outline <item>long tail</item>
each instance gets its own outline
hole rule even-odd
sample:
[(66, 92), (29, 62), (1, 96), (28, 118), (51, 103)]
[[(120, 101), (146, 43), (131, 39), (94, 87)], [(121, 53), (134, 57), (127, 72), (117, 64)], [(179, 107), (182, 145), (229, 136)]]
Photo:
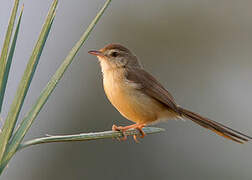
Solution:
[(200, 115), (185, 109), (180, 107), (178, 107), (179, 109), (179, 111), (182, 115), (183, 116), (191, 120), (201, 126), (205, 128), (209, 129), (213, 131), (219, 135), (236, 142), (241, 143), (247, 142), (247, 141), (252, 139), (252, 137), (246, 135), (240, 132), (230, 128), (224, 125), (217, 122), (201, 116)]

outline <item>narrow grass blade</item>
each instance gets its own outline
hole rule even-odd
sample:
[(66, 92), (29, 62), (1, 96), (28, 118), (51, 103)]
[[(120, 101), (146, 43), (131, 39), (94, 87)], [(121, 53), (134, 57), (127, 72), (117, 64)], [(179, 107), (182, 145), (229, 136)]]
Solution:
[(15, 127), (16, 122), (23, 103), (28, 90), (35, 71), (45, 43), (51, 26), (51, 23), (55, 15), (55, 10), (57, 6), (58, 0), (54, 0), (51, 6), (45, 22), (43, 26), (37, 42), (34, 48), (21, 81), (20, 82), (19, 86), (13, 101), (6, 119), (4, 124), (2, 133), (0, 135), (0, 164), (2, 164), (2, 160), (6, 147), (7, 144)]
[(111, 1), (112, 0), (107, 0), (102, 8), (98, 13), (87, 29), (69, 53), (46, 86), (41, 93), (36, 102), (28, 113), (23, 120), (15, 133), (5, 153), (2, 165), (0, 165), (0, 173), (13, 155), (16, 151), (23, 138), (27, 132), (34, 120), (35, 119), (50, 95), (55, 88), (59, 81), (77, 53), (98, 21), (108, 6)]
[[(124, 135), (129, 136), (137, 135), (141, 135), (138, 130), (134, 129), (129, 129), (123, 133), (118, 131), (109, 131), (99, 132), (89, 133), (85, 133), (70, 135), (63, 135), (51, 136), (33, 139), (20, 144), (17, 150), (20, 150), (27, 147), (34, 145), (46, 143), (60, 142), (79, 141), (88, 141), (101, 139), (122, 138)], [(145, 134), (152, 134), (161, 132), (165, 131), (164, 129), (156, 127), (144, 127), (143, 130)]]
[[(8, 54), (10, 41), (11, 39), (12, 34), (15, 21), (16, 17), (16, 15), (19, 3), (19, 0), (15, 0), (11, 15), (8, 26), (4, 42), (3, 47), (1, 52), (0, 61), (0, 93), (2, 92), (3, 86), (3, 82), (5, 70), (6, 62)], [(0, 98), (0, 114), (1, 112), (1, 108), (2, 100)]]
[(2, 86), (0, 90), (0, 111), (1, 113), (2, 103), (3, 105), (4, 96), (5, 92), (8, 79), (10, 69), (14, 53), (19, 30), (22, 17), (23, 11), (23, 6), (22, 9), (20, 13), (17, 25), (15, 31), (11, 46), (8, 56), (6, 65), (4, 75)]

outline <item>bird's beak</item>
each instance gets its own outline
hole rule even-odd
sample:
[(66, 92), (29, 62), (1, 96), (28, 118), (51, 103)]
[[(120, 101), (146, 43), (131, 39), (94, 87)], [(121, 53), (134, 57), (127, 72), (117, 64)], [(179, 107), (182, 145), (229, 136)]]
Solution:
[(94, 50), (92, 50), (87, 53), (97, 56), (103, 56), (103, 53), (100, 51)]

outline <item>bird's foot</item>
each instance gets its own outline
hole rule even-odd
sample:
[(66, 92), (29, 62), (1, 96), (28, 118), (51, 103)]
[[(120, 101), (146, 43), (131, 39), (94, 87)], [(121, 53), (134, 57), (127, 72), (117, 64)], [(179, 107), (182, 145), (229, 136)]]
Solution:
[[(139, 137), (142, 138), (144, 138), (146, 135), (142, 129), (146, 124), (142, 124), (138, 125), (135, 129), (137, 129), (139, 131), (140, 135)], [(138, 138), (137, 140), (137, 135), (133, 135), (133, 137), (135, 141), (135, 142), (139, 143)]]
[(112, 131), (118, 131), (122, 133), (123, 137), (119, 138), (117, 138), (117, 140), (122, 141), (128, 140), (127, 139), (127, 135), (125, 133), (126, 130), (122, 129), (125, 127), (113, 125), (112, 127)]
[[(126, 136), (125, 131), (127, 131), (129, 129), (137, 129), (141, 135), (138, 137), (143, 138), (144, 138), (146, 134), (144, 132), (142, 129), (145, 125), (146, 127), (146, 124), (135, 124), (127, 126), (122, 127), (124, 126), (119, 126), (113, 125), (112, 128), (113, 131), (120, 131), (123, 135), (123, 137), (122, 138), (118, 138), (119, 141), (123, 141), (127, 140), (127, 134)], [(135, 142), (139, 143), (138, 138), (137, 140), (137, 135), (133, 135), (133, 140), (134, 138)]]

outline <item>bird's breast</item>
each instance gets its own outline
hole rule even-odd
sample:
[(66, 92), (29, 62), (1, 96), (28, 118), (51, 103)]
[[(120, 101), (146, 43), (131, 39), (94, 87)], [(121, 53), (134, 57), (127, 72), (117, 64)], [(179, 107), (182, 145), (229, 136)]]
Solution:
[(122, 69), (118, 69), (116, 70), (111, 70), (103, 74), (103, 83), (105, 92), (107, 96), (110, 101), (121, 114), (128, 119), (134, 122), (139, 123), (145, 123), (147, 124), (157, 120), (167, 111), (166, 107), (157, 101), (142, 92), (138, 88), (139, 84), (132, 82), (127, 81), (125, 77), (125, 71)]

